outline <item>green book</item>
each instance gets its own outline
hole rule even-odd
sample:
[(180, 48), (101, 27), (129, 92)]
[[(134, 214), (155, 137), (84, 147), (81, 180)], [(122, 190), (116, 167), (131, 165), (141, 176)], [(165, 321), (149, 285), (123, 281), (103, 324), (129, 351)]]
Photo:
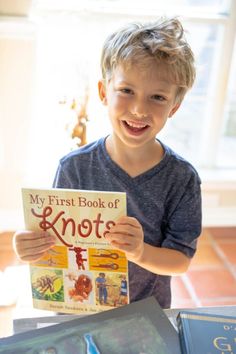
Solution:
[(51, 353), (64, 354), (145, 354), (181, 354), (178, 334), (173, 325), (172, 325), (164, 311), (153, 297), (152, 297), (110, 310), (82, 317), (46, 327), (28, 331), (5, 338), (0, 339), (0, 353), (7, 354), (47, 354)]
[(180, 311), (177, 317), (177, 323), (179, 331), (180, 342), (183, 354), (221, 354), (225, 353), (230, 354), (236, 354), (236, 318), (228, 316), (210, 314), (186, 311)]

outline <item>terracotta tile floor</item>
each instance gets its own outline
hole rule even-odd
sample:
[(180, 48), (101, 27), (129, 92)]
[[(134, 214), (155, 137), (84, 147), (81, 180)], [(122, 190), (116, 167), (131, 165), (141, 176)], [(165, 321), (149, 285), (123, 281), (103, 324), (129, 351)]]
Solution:
[(236, 227), (230, 227), (228, 228), (205, 228), (200, 237), (196, 254), (187, 273), (181, 276), (173, 277), (172, 282), (172, 307), (177, 308), (209, 306), (236, 305)]

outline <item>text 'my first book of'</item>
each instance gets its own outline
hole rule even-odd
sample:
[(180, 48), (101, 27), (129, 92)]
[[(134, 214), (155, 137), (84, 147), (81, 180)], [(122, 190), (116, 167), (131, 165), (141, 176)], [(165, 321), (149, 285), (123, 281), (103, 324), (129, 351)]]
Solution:
[(232, 354), (236, 354), (236, 318), (234, 317), (201, 313), (186, 311), (180, 311), (177, 317), (177, 322), (179, 330), (179, 336), (183, 354), (221, 354), (225, 353)]
[(105, 238), (105, 234), (114, 224), (117, 219), (126, 214), (126, 194), (121, 192), (88, 191), (64, 189), (29, 189), (23, 188), (22, 190), (25, 224), (26, 230), (39, 231), (46, 231), (57, 237), (56, 245), (47, 251), (45, 255), (38, 261), (30, 264), (30, 270), (33, 304), (35, 308), (67, 313), (94, 313), (118, 307), (129, 303), (128, 268), (128, 263), (124, 253), (111, 247)]

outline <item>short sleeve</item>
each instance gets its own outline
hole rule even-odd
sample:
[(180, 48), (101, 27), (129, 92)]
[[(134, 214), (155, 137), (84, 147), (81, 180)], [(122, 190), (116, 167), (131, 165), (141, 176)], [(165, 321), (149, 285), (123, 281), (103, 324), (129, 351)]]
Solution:
[(60, 162), (56, 172), (53, 183), (53, 188), (66, 188), (70, 189), (73, 188), (72, 182), (70, 177), (67, 171), (69, 170), (64, 168), (63, 167), (63, 166)]

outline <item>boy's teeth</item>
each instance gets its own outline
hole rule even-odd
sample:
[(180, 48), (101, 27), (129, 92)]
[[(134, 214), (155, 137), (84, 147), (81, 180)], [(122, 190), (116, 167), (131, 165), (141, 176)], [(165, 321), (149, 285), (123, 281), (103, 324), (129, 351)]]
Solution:
[(134, 128), (142, 128), (146, 127), (146, 124), (139, 124), (127, 121), (125, 122), (130, 126)]

